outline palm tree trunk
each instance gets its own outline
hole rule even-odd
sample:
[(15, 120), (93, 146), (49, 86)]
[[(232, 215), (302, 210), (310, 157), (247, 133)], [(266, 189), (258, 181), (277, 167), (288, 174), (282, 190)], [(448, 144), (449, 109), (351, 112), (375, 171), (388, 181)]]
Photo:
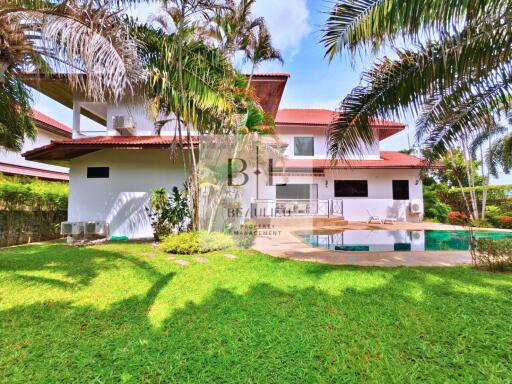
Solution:
[(470, 159), (468, 158), (468, 154), (466, 138), (465, 136), (462, 140), (463, 151), (467, 166), (465, 167), (468, 181), (470, 198), (472, 210), (472, 215), (473, 219), (478, 220), (479, 217), (478, 210), (475, 188), (474, 179), (473, 169), (470, 169)]
[(482, 198), (481, 211), (481, 216), (482, 220), (485, 219), (485, 214), (487, 195), (487, 188), (489, 180), (487, 175), (487, 178), (485, 174), (484, 163), (484, 159), (482, 146), (480, 146), (481, 169), (481, 171), (483, 182)]
[(250, 88), (255, 71), (256, 65), (255, 61), (252, 62), (252, 67), (250, 75), (246, 88), (246, 92), (248, 92)]

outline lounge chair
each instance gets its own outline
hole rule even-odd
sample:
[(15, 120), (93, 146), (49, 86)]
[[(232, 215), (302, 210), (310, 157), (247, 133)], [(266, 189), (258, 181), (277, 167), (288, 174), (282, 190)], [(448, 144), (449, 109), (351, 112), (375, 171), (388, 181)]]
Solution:
[(376, 222), (380, 224), (384, 224), (389, 223), (394, 224), (397, 222), (397, 218), (388, 216), (384, 218), (373, 215), (367, 208), (367, 211), (369, 215), (368, 223)]

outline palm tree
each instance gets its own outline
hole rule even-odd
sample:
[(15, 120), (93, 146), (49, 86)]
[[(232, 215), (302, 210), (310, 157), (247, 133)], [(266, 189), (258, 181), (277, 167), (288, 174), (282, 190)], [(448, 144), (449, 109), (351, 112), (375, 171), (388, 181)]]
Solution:
[[(146, 48), (144, 56), (149, 68), (147, 92), (156, 104), (156, 109), (164, 115), (174, 114), (177, 128), (176, 134), (186, 168), (190, 162), (191, 172), (190, 194), (192, 202), (193, 225), (197, 230), (199, 221), (199, 187), (197, 161), (195, 151), (188, 151), (190, 158), (185, 158), (185, 144), (192, 142), (191, 127), (201, 133), (220, 132), (228, 126), (240, 98), (238, 94), (240, 77), (220, 50), (208, 46), (202, 41), (198, 26), (198, 18), (207, 19), (212, 11), (223, 6), (214, 0), (170, 0), (164, 10), (167, 16), (155, 19), (161, 26), (160, 32), (146, 28), (142, 33)], [(187, 142), (183, 142), (186, 136)]]
[[(46, 73), (58, 70), (68, 73), (70, 83), (75, 89), (79, 89), (85, 96), (95, 100), (103, 100), (107, 97), (117, 99), (123, 96), (142, 75), (137, 55), (137, 42), (132, 39), (120, 15), (120, 10), (110, 1), (101, 2), (72, 0), (64, 2), (53, 0), (0, 0), (0, 111), (0, 146), (13, 150), (20, 150), (25, 137), (34, 137), (35, 131), (30, 116), (30, 93), (20, 80), (20, 73), (31, 69)], [(87, 82), (76, 74), (83, 73), (87, 75)]]
[(265, 24), (259, 26), (257, 35), (251, 41), (245, 50), (247, 59), (252, 63), (251, 71), (247, 87), (247, 91), (250, 87), (256, 67), (263, 62), (267, 61), (276, 60), (283, 64), (284, 62), (280, 51), (273, 47), (270, 33)]
[[(396, 59), (384, 57), (362, 75), (362, 84), (351, 91), (341, 104), (339, 118), (332, 125), (329, 136), (329, 148), (333, 156), (345, 156), (358, 151), (361, 140), (366, 145), (374, 144), (375, 138), (370, 127), (373, 118), (389, 119), (400, 118), (411, 112), (420, 116), (417, 122), (417, 140), (421, 142), (434, 154), (443, 153), (471, 132), (477, 130), (488, 122), (494, 105), (503, 103), (505, 111), (510, 109), (509, 97), (512, 93), (512, 23), (512, 5), (509, 1), (493, 0), (484, 1), (402, 0), (338, 0), (332, 9), (324, 28), (322, 41), (326, 48), (326, 54), (331, 60), (338, 54), (346, 52), (352, 55), (359, 51), (377, 53), (391, 46)], [(397, 49), (397, 45), (411, 46), (415, 49)]]
[[(471, 142), (469, 148), (470, 154), (472, 159), (475, 160), (479, 157), (483, 187), (481, 209), (481, 218), (485, 220), (485, 214), (487, 199), (487, 189), (493, 169), (493, 157), (499, 153), (493, 149), (493, 138), (500, 136), (507, 132), (507, 127), (492, 121), (491, 123), (476, 133)], [(483, 146), (487, 143), (487, 159), (484, 155), (484, 150)]]
[(256, 18), (252, 16), (252, 8), (257, 0), (241, 0), (237, 3), (233, 0), (225, 0), (225, 7), (217, 8), (212, 17), (208, 20), (208, 24), (205, 29), (207, 34), (215, 39), (219, 48), (232, 60), (236, 52), (240, 51), (244, 51), (255, 37), (257, 29), (264, 24), (264, 19), (260, 17)]

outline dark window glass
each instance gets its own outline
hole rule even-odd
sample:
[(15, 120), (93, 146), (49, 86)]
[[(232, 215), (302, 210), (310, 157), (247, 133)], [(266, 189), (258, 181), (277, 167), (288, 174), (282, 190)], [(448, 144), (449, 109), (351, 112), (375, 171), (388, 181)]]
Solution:
[(411, 244), (409, 243), (395, 243), (394, 246), (394, 251), (411, 251)]
[(367, 180), (335, 180), (334, 184), (335, 192), (335, 197), (368, 197), (368, 184)]
[(295, 137), (294, 140), (294, 154), (297, 156), (313, 156), (314, 154), (314, 141), (313, 137)]
[(394, 180), (392, 181), (393, 193), (393, 199), (396, 200), (408, 200), (409, 198), (409, 181), (407, 180)]
[(87, 170), (87, 178), (109, 178), (109, 167), (88, 167)]

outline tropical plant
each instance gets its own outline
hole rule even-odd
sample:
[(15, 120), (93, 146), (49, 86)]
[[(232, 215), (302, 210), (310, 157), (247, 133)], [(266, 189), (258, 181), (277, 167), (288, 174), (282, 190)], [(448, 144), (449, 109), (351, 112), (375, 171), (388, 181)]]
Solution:
[(256, 67), (263, 62), (267, 61), (276, 60), (283, 64), (284, 62), (280, 51), (273, 47), (269, 30), (263, 22), (258, 28), (258, 32), (245, 48), (246, 57), (252, 64), (251, 72), (247, 86), (247, 91), (250, 87)]
[[(29, 69), (45, 74), (58, 70), (66, 73), (72, 87), (81, 91), (86, 97), (96, 100), (102, 100), (108, 97), (117, 99), (129, 91), (142, 74), (137, 55), (137, 43), (130, 35), (116, 2), (108, 0), (99, 2), (74, 0), (63, 2), (55, 0), (0, 0), (0, 111), (0, 146), (12, 150), (20, 150), (25, 137), (34, 138), (35, 131), (30, 112), (30, 91), (21, 81), (21, 74)], [(86, 81), (80, 74), (88, 75)]]
[(265, 24), (262, 17), (257, 18), (252, 15), (252, 8), (257, 0), (241, 0), (237, 3), (233, 0), (225, 0), (225, 7), (218, 7), (214, 10), (214, 14), (209, 19), (205, 29), (206, 35), (214, 38), (219, 49), (232, 59), (235, 53), (241, 50), (245, 50), (250, 43), (255, 39), (256, 29)]
[[(465, 135), (488, 124), (491, 119), (495, 105), (503, 105), (501, 113), (510, 109), (509, 97), (512, 93), (512, 22), (512, 7), (510, 1), (492, 0), (485, 1), (401, 0), (338, 0), (331, 10), (324, 28), (322, 41), (326, 48), (326, 55), (332, 60), (338, 53), (347, 52), (353, 55), (358, 51), (379, 52), (391, 45), (396, 59), (385, 57), (363, 74), (361, 85), (353, 89), (340, 106), (340, 116), (332, 125), (329, 134), (329, 148), (332, 156), (345, 156), (360, 150), (360, 143), (371, 146), (376, 139), (370, 126), (374, 118), (390, 119), (403, 117), (411, 112), (416, 115), (421, 115), (416, 124), (416, 136), (434, 155), (445, 152)], [(416, 47), (412, 49), (396, 48), (399, 45)]]

